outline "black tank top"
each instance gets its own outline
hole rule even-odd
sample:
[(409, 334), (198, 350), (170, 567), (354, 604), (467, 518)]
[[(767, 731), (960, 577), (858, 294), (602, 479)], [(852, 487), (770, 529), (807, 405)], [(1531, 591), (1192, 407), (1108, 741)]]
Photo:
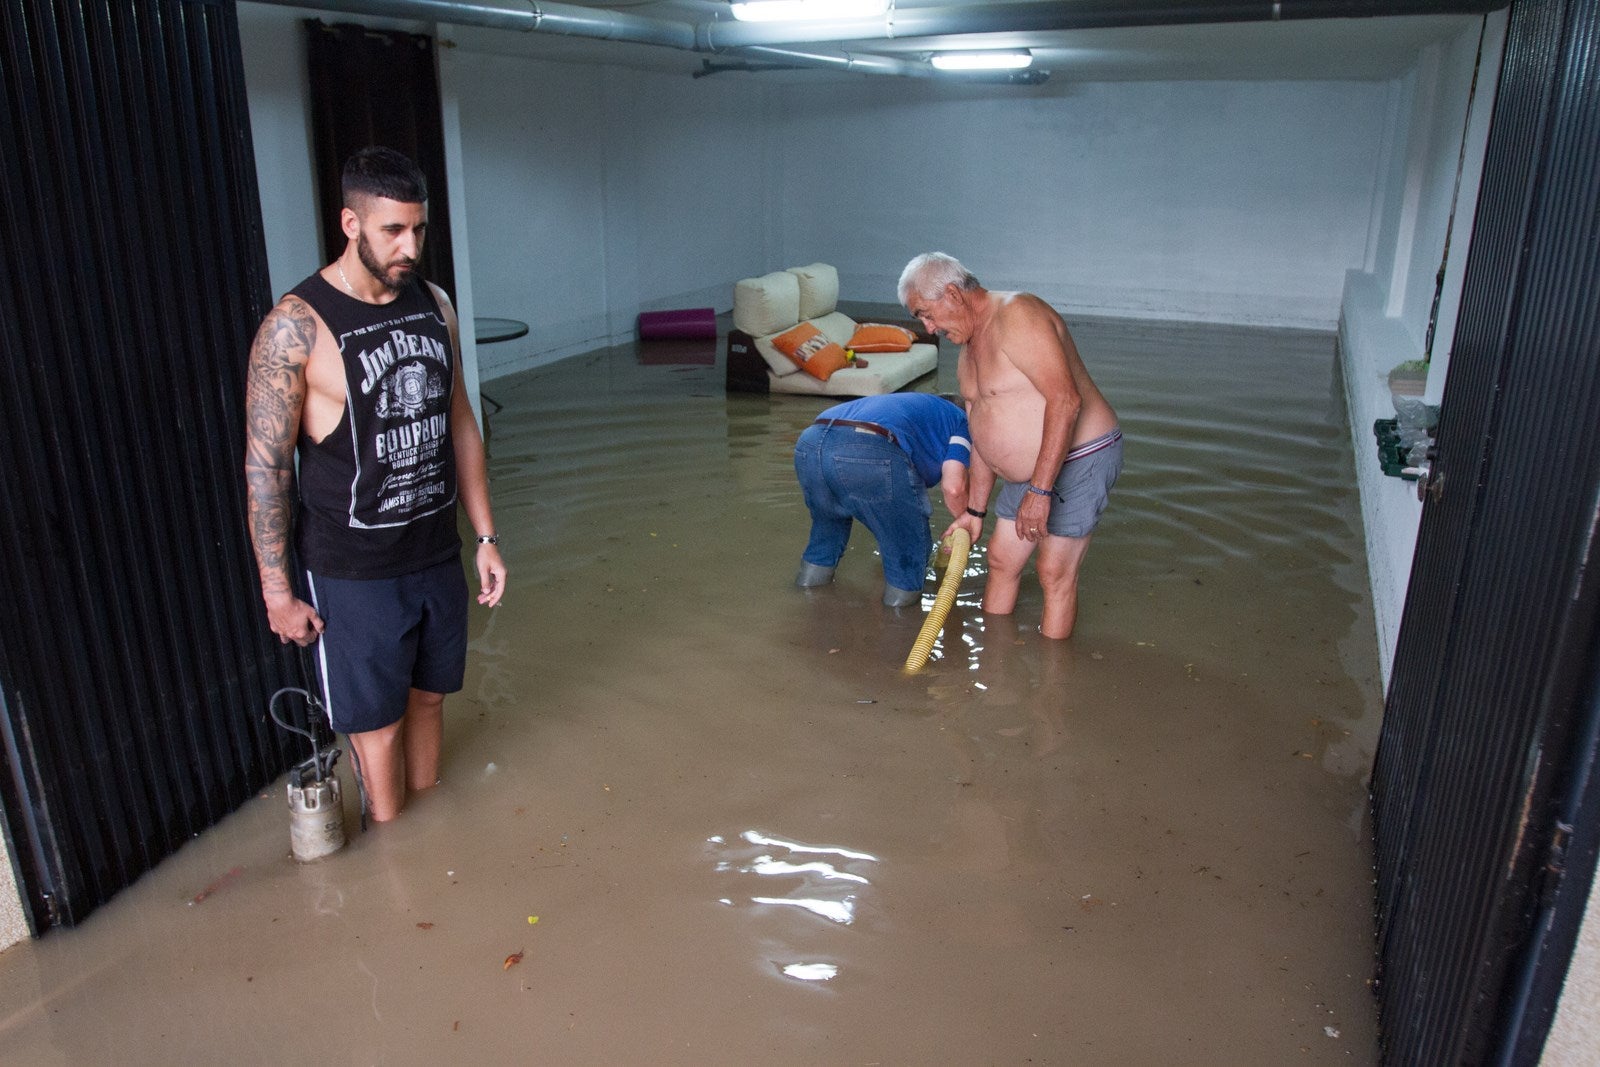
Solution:
[(336, 428), (318, 443), (302, 432), (299, 439), (301, 512), (297, 526), (297, 544), (302, 564), (315, 574), (337, 578), (387, 578), (414, 572), (459, 555), (461, 547), (456, 521), (456, 469), (449, 427), (454, 371), (454, 351), (448, 328), (428, 284), (417, 278), (390, 303), (376, 306), (349, 296), (315, 273), (291, 291), (318, 314), (340, 349), (346, 376), (346, 408)]

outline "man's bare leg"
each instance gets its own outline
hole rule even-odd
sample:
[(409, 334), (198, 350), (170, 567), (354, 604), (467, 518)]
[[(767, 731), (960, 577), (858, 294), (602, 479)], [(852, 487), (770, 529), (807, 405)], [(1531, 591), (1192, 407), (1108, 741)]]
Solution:
[(1092, 535), (1079, 538), (1050, 535), (1040, 544), (1036, 567), (1044, 594), (1044, 605), (1040, 629), (1043, 636), (1055, 639), (1070, 638), (1075, 624), (1077, 608), (1077, 585), (1080, 567)]
[(411, 689), (405, 716), (404, 751), (406, 784), (412, 792), (419, 792), (438, 784), (442, 744), (442, 714), (444, 695), (416, 689)]
[(444, 695), (413, 689), (409, 692), (407, 708), (400, 720), (382, 729), (348, 735), (357, 758), (370, 817), (375, 822), (385, 822), (396, 818), (404, 806), (408, 791), (417, 793), (438, 783), (442, 741), (442, 717)]
[(390, 821), (399, 814), (405, 799), (405, 775), (404, 736), (406, 721), (404, 717), (392, 724), (376, 730), (348, 735), (358, 761), (362, 787), (365, 793), (370, 817), (376, 822)]
[(1001, 518), (990, 538), (987, 551), (988, 573), (983, 602), (984, 613), (995, 615), (1010, 615), (1014, 610), (1017, 599), (1022, 571), (1034, 547), (1032, 543), (1023, 540), (1016, 535), (1014, 521)]

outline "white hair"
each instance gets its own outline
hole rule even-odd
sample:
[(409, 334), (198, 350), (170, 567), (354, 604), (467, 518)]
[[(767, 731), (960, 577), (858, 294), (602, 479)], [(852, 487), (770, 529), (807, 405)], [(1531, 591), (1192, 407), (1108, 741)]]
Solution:
[(925, 298), (930, 298), (952, 283), (962, 290), (974, 290), (980, 288), (979, 280), (955, 258), (942, 252), (930, 252), (917, 255), (906, 265), (899, 279), (897, 292), (901, 304), (909, 306), (911, 302), (908, 298), (914, 293)]

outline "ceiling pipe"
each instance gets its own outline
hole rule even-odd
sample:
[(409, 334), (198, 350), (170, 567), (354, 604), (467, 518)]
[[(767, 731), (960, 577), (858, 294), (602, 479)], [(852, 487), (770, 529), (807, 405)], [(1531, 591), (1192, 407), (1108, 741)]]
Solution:
[(1039, 85), (1048, 80), (1049, 72), (1041, 70), (959, 72), (953, 73), (938, 70), (929, 63), (903, 60), (877, 55), (844, 53), (837, 55), (821, 53), (803, 53), (777, 47), (751, 46), (735, 50), (738, 55), (787, 66), (778, 69), (787, 69), (799, 64), (844, 72), (912, 77), (932, 77), (948, 83), (984, 84)]
[(886, 14), (869, 18), (810, 22), (715, 22), (704, 24), (697, 30), (711, 47), (722, 48), (789, 43), (1096, 28), (1438, 14), (1484, 14), (1508, 6), (1511, 0), (1236, 0), (1229, 2), (1195, 0), (1037, 0), (936, 8), (891, 8)]
[(698, 50), (694, 25), (560, 3), (541, 3), (534, 0), (256, 0), (264, 3), (352, 14), (433, 21), (459, 25), (526, 32), (535, 32), (663, 46), (693, 51)]
[(939, 74), (927, 62), (889, 57), (763, 46), (722, 48), (709, 44), (708, 23), (700, 26), (566, 4), (539, 2), (535, 0), (257, 0), (265, 3), (363, 15), (412, 19), (526, 32), (538, 32), (667, 47), (688, 51), (713, 52), (762, 62), (867, 74), (930, 78)]
[(353, 14), (412, 19), (533, 33), (538, 32), (667, 47), (688, 51), (710, 52), (793, 66), (900, 76), (932, 76), (936, 73), (929, 63), (901, 59), (762, 47), (718, 48), (709, 44), (703, 27), (605, 10), (531, 0), (256, 0), (265, 3)]
[[(1054, 0), (977, 4), (967, 7), (892, 9), (882, 18), (826, 22), (746, 23), (716, 19), (695, 24), (539, 0), (256, 0), (263, 3), (347, 13), (627, 42), (858, 73), (915, 77), (940, 77), (925, 61), (859, 54), (819, 52), (784, 46), (817, 42), (1106, 27), (1422, 14), (1482, 14), (1506, 6), (1511, 0), (1197, 0)], [(1025, 79), (1002, 79), (1012, 84), (1039, 84), (1049, 73), (1035, 70)]]
[(779, 64), (796, 65), (854, 73), (916, 77), (932, 77), (942, 75), (930, 63), (866, 54), (853, 54), (846, 52), (835, 54), (810, 52), (771, 46), (751, 46), (731, 50), (740, 56)]

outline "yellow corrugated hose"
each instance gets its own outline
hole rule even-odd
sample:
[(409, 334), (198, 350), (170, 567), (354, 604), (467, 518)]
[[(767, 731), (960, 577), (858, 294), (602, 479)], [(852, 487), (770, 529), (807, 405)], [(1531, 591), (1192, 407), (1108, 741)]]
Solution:
[(901, 672), (908, 675), (916, 673), (924, 666), (931, 652), (938, 633), (955, 601), (964, 572), (971, 543), (967, 530), (958, 528), (951, 536), (951, 552), (937, 596)]

